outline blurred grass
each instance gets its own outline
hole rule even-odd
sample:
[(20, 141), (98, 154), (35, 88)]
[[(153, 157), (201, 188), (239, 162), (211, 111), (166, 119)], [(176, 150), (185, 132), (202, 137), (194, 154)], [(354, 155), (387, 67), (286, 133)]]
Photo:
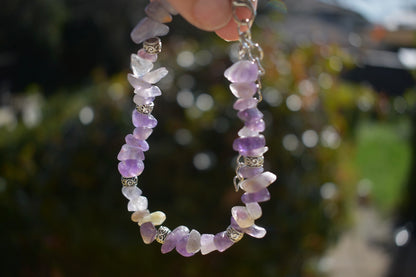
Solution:
[(403, 192), (405, 183), (409, 174), (411, 157), (411, 148), (409, 138), (411, 128), (409, 118), (402, 117), (402, 118), (386, 122), (373, 122), (366, 120), (360, 123), (357, 129), (357, 147), (356, 162), (361, 177), (370, 180), (372, 184), (372, 197), (376, 205), (384, 212), (391, 212), (398, 205)]

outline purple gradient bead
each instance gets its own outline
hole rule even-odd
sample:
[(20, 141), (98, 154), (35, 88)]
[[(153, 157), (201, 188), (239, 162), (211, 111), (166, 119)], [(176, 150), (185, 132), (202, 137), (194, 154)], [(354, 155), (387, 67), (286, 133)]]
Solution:
[(123, 186), (122, 189), (122, 194), (129, 200), (131, 200), (137, 198), (141, 196), (142, 192), (137, 186), (133, 186), (127, 187)]
[(214, 238), (214, 243), (216, 248), (219, 252), (223, 252), (227, 249), (233, 245), (233, 243), (228, 237), (226, 234), (226, 231), (222, 231), (224, 232), (217, 233)]
[(153, 130), (154, 129), (143, 127), (138, 127), (134, 129), (133, 135), (136, 139), (140, 140), (144, 140), (148, 139), (148, 137), (152, 134)]
[(126, 143), (131, 146), (134, 147), (135, 147), (143, 151), (148, 151), (149, 149), (149, 144), (144, 140), (140, 140), (136, 138), (131, 134), (128, 134), (125, 138)]
[(258, 68), (257, 64), (253, 62), (245, 60), (243, 60), (235, 63), (224, 72), (224, 75), (230, 82), (235, 83), (248, 83), (253, 82), (257, 80), (259, 71)]
[(201, 250), (200, 250), (202, 255), (205, 255), (216, 250), (218, 250), (217, 249), (214, 242), (214, 235), (212, 234), (202, 234), (201, 237)]
[(264, 237), (265, 236), (267, 232), (265, 228), (258, 226), (254, 224), (248, 228), (246, 228), (242, 231), (245, 233), (255, 238), (259, 238), (259, 239)]
[(145, 244), (149, 244), (153, 242), (155, 239), (157, 231), (153, 224), (150, 222), (146, 222), (148, 223), (145, 223), (140, 226), (140, 230), (141, 236)]
[(130, 178), (133, 177), (138, 176), (143, 172), (144, 168), (144, 164), (142, 160), (127, 160), (120, 162), (118, 165), (118, 169), (121, 175), (126, 178)]
[(265, 229), (261, 227), (254, 224), (251, 226), (247, 228), (241, 228), (234, 219), (235, 218), (231, 217), (231, 226), (235, 229), (239, 231), (249, 235), (255, 238), (263, 238), (266, 234), (267, 233)]
[(254, 83), (232, 83), (234, 84), (230, 84), (230, 89), (233, 94), (238, 98), (250, 98), (256, 93), (257, 89), (257, 85)]
[(145, 12), (147, 16), (161, 23), (165, 23), (170, 22), (172, 21), (172, 17), (169, 13), (163, 6), (164, 5), (157, 1), (153, 1), (148, 4), (145, 9)]
[(185, 236), (184, 236), (180, 239), (176, 245), (176, 251), (181, 255), (185, 257), (189, 257), (194, 255), (196, 253), (190, 253), (186, 250), (186, 246), (189, 238), (189, 234)]
[(243, 99), (239, 99), (234, 103), (233, 107), (235, 110), (239, 110), (239, 111), (248, 109), (253, 108), (254, 108), (257, 106), (258, 100), (255, 98), (245, 98)]
[(261, 136), (238, 138), (234, 140), (233, 147), (234, 150), (239, 152), (242, 156), (249, 156), (248, 154), (251, 150), (261, 148), (265, 146), (265, 139), (263, 135), (259, 135)]
[(248, 151), (246, 156), (250, 156), (254, 157), (256, 156), (260, 156), (267, 152), (268, 151), (268, 147), (267, 146), (265, 147), (259, 148)]
[(168, 12), (173, 15), (177, 15), (178, 13), (171, 5), (168, 0), (159, 0), (159, 1)]
[(251, 108), (253, 109), (248, 109), (238, 112), (237, 116), (242, 120), (246, 122), (249, 122), (258, 121), (263, 118), (263, 113), (257, 108)]
[(156, 127), (157, 123), (157, 120), (151, 115), (147, 115), (140, 113), (135, 110), (134, 110), (132, 114), (132, 118), (133, 124), (135, 127), (141, 127), (152, 128)]
[(161, 90), (156, 86), (152, 86), (149, 88), (144, 89), (146, 88), (135, 89), (134, 92), (135, 94), (140, 96), (144, 98), (148, 98), (155, 97), (162, 95)]
[(246, 121), (244, 125), (251, 130), (257, 132), (263, 132), (265, 129), (265, 123), (263, 119), (257, 119), (259, 120)]
[(260, 202), (264, 202), (270, 200), (270, 193), (267, 188), (265, 188), (253, 193), (245, 193), (241, 196), (241, 200), (243, 203)]
[(157, 61), (158, 56), (157, 54), (153, 54), (147, 53), (143, 48), (138, 51), (137, 55), (143, 59), (149, 60), (149, 61), (153, 62), (153, 63)]
[(154, 101), (155, 97), (144, 98), (139, 95), (134, 95), (133, 102), (137, 105), (150, 104)]
[(124, 144), (121, 149), (117, 157), (117, 159), (120, 161), (133, 160), (144, 160), (145, 158), (143, 151), (135, 147), (129, 146), (131, 145)]
[(245, 178), (250, 178), (260, 174), (264, 171), (264, 168), (262, 167), (253, 167), (245, 166), (240, 168), (239, 173)]
[(150, 38), (167, 35), (169, 31), (169, 27), (166, 25), (151, 19), (147, 17), (145, 17), (138, 23), (132, 31), (130, 35), (132, 40), (137, 44), (139, 44)]
[(136, 89), (148, 89), (152, 87), (152, 85), (151, 84), (146, 82), (142, 80), (142, 78), (132, 75), (134, 74), (129, 73), (127, 76), (128, 81), (133, 88)]
[(154, 84), (158, 82), (168, 74), (168, 70), (164, 67), (161, 67), (144, 75), (143, 77), (143, 81), (148, 82), (146, 83)]
[(166, 237), (166, 238), (161, 248), (161, 252), (164, 254), (169, 252), (173, 250), (176, 246), (179, 240), (188, 235), (189, 234), (189, 230), (188, 227), (184, 226), (180, 226), (176, 228)]
[(248, 179), (246, 179), (240, 182), (239, 183), (240, 188), (244, 190), (249, 193), (252, 193), (257, 192), (263, 189), (268, 187), (271, 184), (277, 179), (276, 175), (268, 171), (261, 174)]

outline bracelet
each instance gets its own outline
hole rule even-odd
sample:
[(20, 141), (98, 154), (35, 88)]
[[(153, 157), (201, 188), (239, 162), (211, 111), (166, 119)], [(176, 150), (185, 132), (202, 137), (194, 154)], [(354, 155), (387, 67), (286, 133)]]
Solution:
[[(262, 227), (256, 225), (254, 221), (262, 216), (262, 210), (259, 203), (270, 200), (270, 194), (267, 187), (276, 180), (276, 175), (270, 172), (264, 172), (264, 159), (263, 154), (268, 151), (264, 136), (260, 134), (265, 130), (265, 123), (263, 119), (263, 113), (256, 107), (262, 100), (260, 77), (266, 73), (261, 64), (263, 52), (260, 46), (252, 41), (250, 30), (256, 15), (256, 11), (252, 0), (232, 0), (233, 17), (238, 27), (240, 45), (239, 52), (239, 60), (225, 71), (224, 76), (231, 82), (230, 89), (237, 99), (233, 107), (238, 111), (237, 115), (244, 123), (244, 127), (239, 130), (238, 136), (233, 143), (233, 149), (239, 153), (236, 163), (236, 173), (233, 183), (236, 192), (240, 188), (246, 192), (240, 197), (245, 206), (234, 206), (231, 210), (231, 223), (225, 230), (216, 234), (202, 234), (196, 230), (182, 225), (177, 227), (171, 231), (168, 227), (162, 225), (166, 219), (165, 213), (158, 211), (151, 213), (148, 209), (148, 199), (142, 195), (142, 190), (137, 187), (138, 177), (144, 170), (144, 153), (150, 149), (147, 140), (158, 123), (152, 114), (155, 97), (162, 95), (161, 91), (155, 84), (168, 74), (167, 68), (162, 67), (152, 71), (154, 65), (162, 48), (161, 36), (168, 34), (169, 28), (165, 23), (172, 21), (172, 15), (178, 14), (166, 0), (153, 0), (147, 6), (145, 10), (147, 16), (138, 23), (131, 33), (131, 37), (134, 42), (143, 46), (137, 53), (131, 55), (131, 65), (132, 73), (128, 75), (128, 81), (134, 89), (134, 101), (136, 108), (132, 114), (132, 121), (135, 128), (132, 134), (128, 134), (117, 158), (119, 160), (118, 169), (121, 175), (122, 193), (129, 201), (127, 207), (128, 211), (132, 212), (131, 221), (139, 223), (141, 236), (145, 244), (150, 244), (155, 240), (162, 245), (161, 252), (168, 253), (174, 249), (183, 256), (188, 257), (200, 251), (204, 255), (216, 250), (222, 252), (243, 238), (244, 234), (257, 238), (265, 237), (266, 230)], [(239, 18), (238, 9), (247, 9), (250, 13), (249, 18)]]

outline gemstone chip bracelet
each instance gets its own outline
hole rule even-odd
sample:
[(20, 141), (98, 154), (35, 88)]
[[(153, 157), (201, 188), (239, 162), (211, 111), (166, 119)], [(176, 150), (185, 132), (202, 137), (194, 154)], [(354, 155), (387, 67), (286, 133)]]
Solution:
[[(166, 214), (160, 211), (152, 212), (148, 211), (148, 199), (142, 195), (142, 190), (137, 187), (138, 177), (144, 170), (144, 153), (150, 149), (147, 141), (158, 121), (151, 115), (156, 97), (162, 95), (161, 91), (155, 84), (168, 74), (167, 69), (163, 67), (153, 70), (153, 66), (162, 50), (162, 43), (160, 37), (168, 34), (170, 28), (164, 24), (172, 21), (172, 16), (177, 14), (174, 8), (165, 0), (153, 0), (147, 6), (145, 10), (147, 16), (138, 23), (131, 33), (131, 37), (134, 42), (143, 45), (137, 54), (131, 54), (131, 65), (132, 73), (128, 75), (128, 81), (134, 89), (134, 101), (136, 108), (132, 114), (132, 121), (135, 128), (132, 134), (128, 134), (125, 138), (125, 143), (118, 155), (118, 169), (121, 175), (122, 193), (129, 200), (127, 208), (132, 213), (131, 218), (133, 222), (137, 222), (140, 227), (140, 233), (144, 243), (149, 244), (156, 240), (161, 246), (161, 253), (168, 253), (174, 249), (183, 256), (188, 257), (193, 255), (200, 251), (202, 255), (215, 251), (222, 252), (243, 238), (244, 234), (257, 238), (263, 238), (266, 233), (265, 228), (255, 225), (255, 220), (261, 217), (263, 212), (259, 203), (270, 200), (270, 194), (267, 187), (276, 180), (276, 175), (270, 172), (264, 172), (264, 159), (263, 154), (268, 151), (264, 136), (260, 133), (265, 130), (265, 123), (263, 119), (263, 113), (256, 107), (262, 100), (260, 77), (265, 73), (261, 63), (263, 52), (260, 46), (252, 40), (250, 30), (256, 15), (256, 10), (252, 0), (232, 0), (233, 17), (238, 27), (240, 46), (238, 55), (240, 59), (225, 71), (224, 76), (231, 82), (230, 89), (237, 99), (233, 106), (238, 116), (244, 123), (233, 143), (233, 149), (239, 153), (236, 163), (236, 175), (233, 181), (236, 192), (240, 188), (246, 192), (240, 197), (244, 205), (231, 207), (231, 224), (223, 231), (216, 234), (202, 234), (196, 230), (182, 225), (177, 227), (172, 230), (163, 225), (166, 219)], [(249, 11), (249, 17), (245, 18), (240, 17), (239, 9), (245, 9)]]

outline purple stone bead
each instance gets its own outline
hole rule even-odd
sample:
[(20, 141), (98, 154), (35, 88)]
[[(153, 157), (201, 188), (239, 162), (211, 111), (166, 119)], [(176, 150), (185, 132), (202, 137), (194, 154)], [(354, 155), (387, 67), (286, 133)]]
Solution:
[(141, 140), (145, 140), (152, 134), (153, 130), (154, 129), (143, 127), (138, 127), (134, 129), (133, 135), (136, 139)]
[(214, 235), (212, 234), (202, 234), (201, 237), (201, 254), (204, 255), (205, 255), (213, 251), (217, 250), (217, 249), (214, 242)]
[(152, 128), (156, 127), (157, 123), (157, 120), (151, 115), (147, 115), (140, 113), (135, 110), (134, 109), (132, 116), (133, 125), (136, 127), (141, 127)]
[(263, 118), (263, 113), (257, 108), (251, 108), (253, 109), (248, 109), (238, 112), (238, 114), (237, 114), (240, 119), (246, 122), (249, 122), (258, 121)]
[(142, 224), (140, 227), (140, 232), (143, 240), (145, 244), (149, 244), (152, 243), (155, 239), (157, 231), (153, 224), (150, 222), (149, 222)]
[(248, 151), (246, 156), (250, 156), (254, 157), (256, 156), (260, 156), (267, 152), (268, 151), (268, 147), (267, 146), (265, 147), (259, 148)]
[(143, 151), (137, 148), (138, 147), (133, 147), (129, 145), (125, 144), (126, 145), (123, 145), (117, 157), (117, 159), (120, 161), (131, 160), (144, 160), (145, 158)]
[(127, 76), (128, 81), (131, 85), (133, 88), (138, 89), (148, 89), (152, 87), (152, 85), (151, 84), (146, 82), (142, 80), (142, 78), (137, 77), (130, 73)]
[(186, 247), (189, 238), (189, 234), (185, 236), (184, 236), (180, 239), (176, 245), (176, 251), (181, 255), (185, 257), (189, 257), (194, 255), (196, 253), (191, 253), (187, 252)]
[(246, 154), (252, 151), (250, 150), (261, 148), (265, 146), (265, 140), (264, 136), (260, 135), (261, 136), (252, 137), (248, 137), (238, 138), (234, 140), (233, 147), (234, 150), (239, 152), (242, 156), (250, 156)]
[(224, 75), (230, 82), (235, 83), (248, 83), (253, 82), (257, 80), (259, 71), (258, 68), (257, 64), (253, 62), (245, 60), (241, 61), (239, 61), (235, 63), (224, 72)]
[(234, 103), (233, 107), (235, 110), (239, 110), (239, 111), (248, 109), (253, 108), (254, 108), (257, 106), (258, 100), (254, 98), (245, 98), (243, 99), (239, 99)]
[(146, 40), (150, 38), (167, 35), (169, 31), (169, 27), (166, 25), (156, 21), (147, 17), (145, 17), (137, 24), (133, 30), (130, 35), (132, 40), (136, 43), (139, 44)]
[(132, 134), (128, 134), (125, 138), (126, 143), (131, 146), (134, 147), (135, 147), (143, 151), (148, 151), (149, 149), (149, 145), (146, 141), (135, 138)]
[(142, 192), (137, 186), (133, 186), (127, 187), (123, 186), (122, 189), (122, 194), (129, 200), (131, 200), (137, 198), (141, 196)]
[(253, 193), (244, 193), (241, 197), (241, 199), (243, 203), (260, 202), (264, 202), (270, 200), (270, 193), (267, 188), (265, 188), (263, 189)]
[(133, 177), (138, 176), (143, 172), (144, 168), (144, 164), (142, 160), (127, 160), (120, 162), (118, 165), (118, 169), (121, 175), (126, 178), (130, 178)]
[(170, 22), (172, 21), (172, 17), (169, 13), (163, 6), (164, 5), (157, 1), (153, 1), (148, 4), (145, 9), (145, 12), (147, 16), (161, 23), (165, 23)]
[(176, 246), (179, 240), (183, 238), (185, 236), (189, 235), (189, 229), (185, 226), (180, 226), (176, 228), (166, 237), (166, 238), (161, 248), (161, 252), (164, 254), (169, 252), (173, 250)]
[(245, 126), (253, 131), (258, 132), (263, 132), (265, 129), (265, 123), (263, 119), (259, 119), (257, 120), (247, 121), (245, 122)]
[(154, 97), (144, 98), (138, 95), (135, 95), (133, 99), (134, 103), (137, 105), (151, 104), (154, 100), (155, 99)]
[(157, 61), (158, 56), (157, 54), (153, 54), (147, 53), (143, 48), (138, 51), (137, 55), (143, 59), (149, 60), (149, 61), (153, 62), (153, 63)]
[(144, 98), (148, 98), (155, 97), (162, 95), (161, 90), (156, 86), (152, 86), (152, 87), (145, 89), (135, 89), (134, 92), (135, 94), (140, 96)]
[(226, 234), (226, 231), (222, 231), (224, 232), (217, 233), (214, 238), (214, 243), (216, 247), (219, 252), (223, 252), (234, 244), (233, 243)]
[(168, 74), (168, 70), (164, 67), (161, 67), (144, 75), (143, 77), (143, 81), (148, 82), (146, 83), (154, 84), (158, 82)]
[(238, 98), (250, 98), (256, 93), (257, 89), (257, 85), (254, 83), (234, 83), (230, 84), (230, 89), (233, 94)]
[(264, 168), (262, 167), (253, 167), (245, 166), (240, 168), (239, 173), (245, 178), (250, 178), (262, 173), (264, 170)]

